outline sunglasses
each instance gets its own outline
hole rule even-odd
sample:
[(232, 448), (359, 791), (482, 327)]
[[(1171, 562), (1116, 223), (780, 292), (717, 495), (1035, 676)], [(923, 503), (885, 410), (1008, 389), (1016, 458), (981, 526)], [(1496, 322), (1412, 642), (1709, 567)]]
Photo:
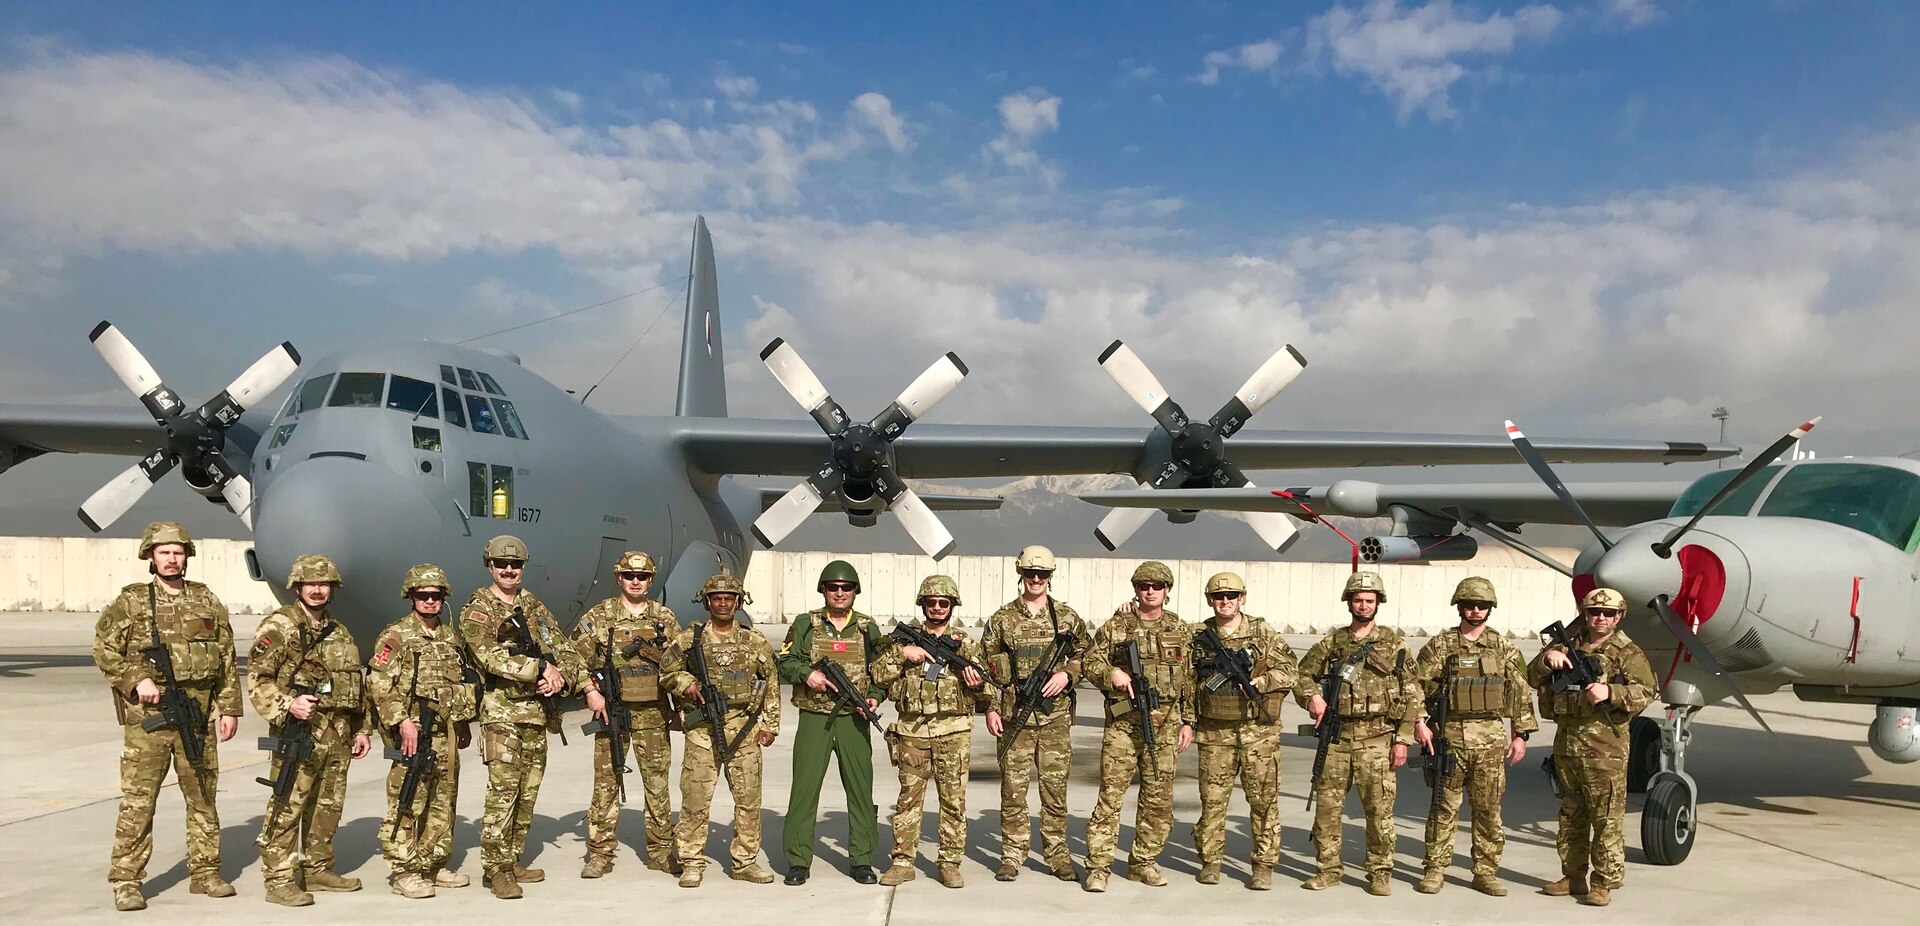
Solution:
[(1242, 593), (1237, 591), (1222, 591), (1218, 592), (1208, 593), (1206, 597), (1210, 600), (1236, 600), (1242, 597)]
[(1140, 583), (1135, 583), (1134, 587), (1136, 591), (1157, 591), (1169, 588), (1168, 583), (1160, 582), (1144, 582)]
[(647, 580), (653, 578), (653, 573), (635, 572), (622, 572), (616, 574), (618, 579), (624, 581), (634, 581)]
[(940, 610), (948, 610), (954, 607), (954, 603), (951, 599), (935, 597), (929, 597), (922, 600), (921, 604), (926, 608)]
[(1591, 607), (1585, 609), (1586, 616), (1603, 617), (1618, 617), (1621, 613), (1620, 609), (1608, 608)]
[(852, 583), (844, 582), (829, 582), (824, 585), (825, 590), (831, 592), (847, 592), (854, 591), (855, 587)]
[(445, 593), (439, 592), (413, 592), (408, 595), (413, 600), (425, 602), (441, 602), (447, 597)]
[(1482, 601), (1463, 601), (1458, 602), (1458, 608), (1465, 610), (1489, 610), (1493, 607), (1490, 603)]
[(1047, 570), (1028, 569), (1026, 570), (1020, 570), (1019, 574), (1023, 579), (1034, 580), (1044, 580), (1050, 578), (1052, 572)]
[(516, 571), (524, 569), (524, 563), (518, 561), (502, 560), (489, 560), (488, 564), (490, 568)]

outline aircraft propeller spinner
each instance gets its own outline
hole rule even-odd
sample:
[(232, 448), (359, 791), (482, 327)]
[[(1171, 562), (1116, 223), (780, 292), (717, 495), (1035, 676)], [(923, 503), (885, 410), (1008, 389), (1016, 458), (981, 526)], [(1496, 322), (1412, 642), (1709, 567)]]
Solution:
[(222, 392), (190, 412), (178, 394), (168, 387), (136, 347), (114, 325), (102, 320), (88, 336), (105, 361), (146, 408), (167, 435), (165, 443), (91, 495), (79, 509), (79, 516), (93, 532), (103, 531), (134, 505), (159, 479), (178, 466), (191, 487), (205, 495), (217, 495), (251, 528), (253, 497), (251, 483), (224, 457), (225, 433), (251, 405), (271, 394), (296, 371), (301, 358), (290, 342), (283, 342), (250, 366)]
[[(1307, 360), (1290, 344), (1275, 352), (1212, 417), (1203, 423), (1191, 420), (1141, 360), (1122, 342), (1116, 339), (1099, 358), (1100, 365), (1171, 440), (1171, 456), (1150, 479), (1139, 482), (1142, 489), (1174, 489), (1196, 484), (1218, 488), (1254, 486), (1242, 471), (1225, 457), (1226, 441), (1305, 368)], [(1109, 550), (1116, 550), (1154, 514), (1154, 508), (1115, 508), (1102, 519), (1094, 535)], [(1278, 512), (1239, 512), (1268, 546), (1283, 553), (1299, 536), (1291, 515)]]
[(826, 499), (836, 496), (854, 503), (877, 497), (900, 519), (919, 547), (937, 561), (952, 551), (956, 543), (942, 522), (892, 468), (892, 443), (910, 425), (956, 388), (969, 371), (956, 354), (948, 352), (918, 377), (882, 412), (865, 425), (853, 422), (798, 353), (784, 339), (776, 338), (761, 352), (761, 358), (790, 395), (811, 415), (831, 440), (831, 454), (824, 464), (756, 518), (751, 531), (764, 546), (771, 548), (791, 532)]

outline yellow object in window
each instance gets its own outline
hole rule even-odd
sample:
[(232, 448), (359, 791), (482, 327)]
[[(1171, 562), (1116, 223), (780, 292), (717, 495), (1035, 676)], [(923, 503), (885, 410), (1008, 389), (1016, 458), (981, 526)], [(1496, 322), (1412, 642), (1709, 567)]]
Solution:
[(509, 497), (506, 487), (496, 487), (492, 494), (492, 517), (499, 519), (506, 519), (509, 515)]

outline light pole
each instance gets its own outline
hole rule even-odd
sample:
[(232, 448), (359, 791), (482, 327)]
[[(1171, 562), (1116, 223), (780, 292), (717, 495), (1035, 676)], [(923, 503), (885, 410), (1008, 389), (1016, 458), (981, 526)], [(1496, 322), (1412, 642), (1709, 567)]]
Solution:
[[(1716, 406), (1709, 415), (1719, 423), (1719, 443), (1724, 446), (1726, 439), (1727, 419), (1731, 416), (1726, 406)], [(1724, 464), (1724, 460), (1717, 460), (1716, 469), (1721, 468)]]

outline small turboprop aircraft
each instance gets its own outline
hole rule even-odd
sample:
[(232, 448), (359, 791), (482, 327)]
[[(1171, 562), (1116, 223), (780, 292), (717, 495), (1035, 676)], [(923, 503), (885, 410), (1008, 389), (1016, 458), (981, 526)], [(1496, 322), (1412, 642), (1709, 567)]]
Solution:
[[(282, 343), (205, 405), (188, 406), (116, 327), (102, 322), (92, 342), (142, 407), (0, 406), (0, 470), (46, 453), (102, 453), (136, 457), (138, 462), (83, 503), (79, 516), (92, 529), (111, 525), (157, 480), (177, 469), (193, 489), (248, 521), (254, 535), (249, 567), (277, 590), (294, 557), (311, 551), (332, 556), (346, 578), (333, 606), (360, 639), (371, 640), (399, 607), (398, 579), (415, 562), (439, 563), (462, 590), (486, 584), (480, 545), (491, 535), (514, 532), (532, 549), (524, 583), (566, 620), (606, 594), (612, 563), (626, 549), (647, 550), (661, 563), (660, 599), (688, 603), (704, 578), (724, 567), (742, 574), (750, 552), (742, 524), (770, 547), (815, 510), (838, 510), (863, 527), (892, 510), (926, 553), (939, 557), (954, 547), (934, 509), (995, 507), (994, 498), (918, 496), (905, 479), (1158, 471), (1182, 458), (1183, 483), (1246, 485), (1236, 466), (1252, 469), (1509, 462), (1506, 442), (1476, 436), (1238, 430), (1300, 368), (1297, 351), (1281, 350), (1207, 429), (1234, 434), (1232, 463), (1216, 445), (1191, 451), (1165, 429), (933, 424), (918, 421), (968, 374), (959, 357), (944, 355), (870, 422), (851, 419), (789, 344), (776, 338), (761, 357), (814, 421), (728, 417), (716, 270), (705, 220), (695, 222), (675, 406), (670, 416), (616, 417), (600, 414), (526, 368), (512, 354), (436, 343), (355, 343), (311, 360)], [(1663, 441), (1556, 439), (1540, 441), (1541, 453), (1568, 462), (1695, 461), (1731, 455), (1733, 448)], [(751, 486), (728, 477), (748, 474), (804, 477), (792, 490)], [(1282, 546), (1294, 529), (1283, 517), (1269, 541)]]
[[(1656, 864), (1678, 864), (1691, 852), (1699, 788), (1684, 767), (1692, 720), (1706, 704), (1731, 696), (1764, 728), (1771, 729), (1745, 697), (1789, 686), (1801, 700), (1877, 705), (1867, 738), (1873, 753), (1892, 763), (1920, 761), (1920, 593), (1920, 463), (1902, 458), (1777, 459), (1819, 420), (1795, 428), (1739, 471), (1718, 471), (1688, 482), (1564, 485), (1518, 428), (1508, 423), (1509, 439), (1541, 478), (1541, 483), (1390, 486), (1352, 480), (1311, 488), (1086, 493), (1079, 497), (1103, 506), (1282, 512), (1306, 519), (1324, 514), (1391, 518), (1390, 532), (1357, 540), (1356, 562), (1407, 562), (1471, 559), (1477, 544), (1462, 528), (1477, 529), (1569, 576), (1575, 600), (1596, 586), (1615, 587), (1631, 602), (1624, 624), (1661, 670), (1666, 719), (1634, 719), (1629, 788), (1648, 793), (1642, 819), (1643, 848)], [(1596, 537), (1571, 566), (1557, 562), (1511, 535), (1527, 522), (1587, 525)], [(1627, 526), (1611, 537), (1601, 532), (1600, 524)]]

